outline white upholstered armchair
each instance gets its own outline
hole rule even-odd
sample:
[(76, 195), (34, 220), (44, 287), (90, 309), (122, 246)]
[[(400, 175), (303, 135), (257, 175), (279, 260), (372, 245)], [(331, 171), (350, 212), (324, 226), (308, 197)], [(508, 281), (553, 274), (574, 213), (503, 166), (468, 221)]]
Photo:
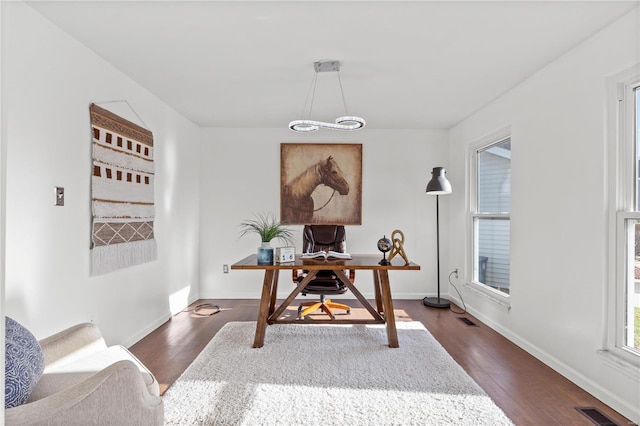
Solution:
[(5, 408), (5, 421), (7, 425), (134, 425), (162, 425), (164, 413), (158, 384), (152, 373), (123, 346), (107, 346), (98, 328), (90, 323), (75, 326), (39, 341), (44, 357), (44, 372), (26, 402), (15, 407)]

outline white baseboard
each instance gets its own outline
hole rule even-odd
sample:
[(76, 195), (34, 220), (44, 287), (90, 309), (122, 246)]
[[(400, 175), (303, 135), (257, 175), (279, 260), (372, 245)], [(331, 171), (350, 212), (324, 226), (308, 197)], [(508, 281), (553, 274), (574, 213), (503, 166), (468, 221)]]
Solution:
[[(505, 328), (468, 305), (467, 309), (469, 313), (480, 320), (484, 324), (497, 332), (507, 339), (515, 344), (578, 386), (614, 409), (637, 424), (640, 424), (640, 414), (637, 413), (637, 407), (633, 406), (597, 383), (577, 371), (527, 340)], [(461, 306), (460, 300), (450, 295), (445, 295), (448, 299)]]
[(146, 327), (135, 334), (122, 343), (122, 346), (128, 348), (132, 346), (146, 336), (159, 327), (171, 318), (171, 314), (168, 312), (159, 318), (158, 318)]

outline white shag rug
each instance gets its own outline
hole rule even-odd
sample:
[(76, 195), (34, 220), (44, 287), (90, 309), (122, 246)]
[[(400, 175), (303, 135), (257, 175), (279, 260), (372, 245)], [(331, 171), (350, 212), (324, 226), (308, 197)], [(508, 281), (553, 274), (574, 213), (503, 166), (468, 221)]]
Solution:
[(397, 322), (400, 348), (389, 348), (385, 326), (281, 325), (268, 325), (263, 349), (252, 348), (256, 322), (232, 322), (225, 325), (196, 359), (164, 395), (166, 425), (298, 425), (305, 424), (350, 425), (513, 425), (488, 396), (451, 357), (420, 322)]

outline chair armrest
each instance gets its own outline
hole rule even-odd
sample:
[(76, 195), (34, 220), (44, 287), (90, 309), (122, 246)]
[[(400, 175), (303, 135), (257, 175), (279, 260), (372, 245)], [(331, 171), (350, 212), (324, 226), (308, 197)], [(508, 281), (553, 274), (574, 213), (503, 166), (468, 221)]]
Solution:
[(92, 353), (105, 349), (107, 347), (102, 335), (96, 325), (89, 323), (82, 323), (69, 328), (43, 339), (38, 342), (42, 348), (45, 362), (45, 369), (68, 363)]
[(138, 368), (132, 361), (123, 360), (115, 363), (88, 378), (82, 382), (39, 400), (12, 408), (5, 409), (6, 426), (39, 424), (56, 425), (112, 425), (116, 426), (135, 425), (163, 425), (164, 409), (161, 396), (150, 395)]

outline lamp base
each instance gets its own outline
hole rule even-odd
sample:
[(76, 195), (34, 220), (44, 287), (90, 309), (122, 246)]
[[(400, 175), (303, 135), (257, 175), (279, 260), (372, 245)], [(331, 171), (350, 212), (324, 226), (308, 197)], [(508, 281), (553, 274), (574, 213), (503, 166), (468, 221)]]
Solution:
[(426, 297), (422, 299), (425, 306), (437, 308), (448, 308), (450, 305), (450, 301), (446, 299), (442, 298), (434, 297)]

